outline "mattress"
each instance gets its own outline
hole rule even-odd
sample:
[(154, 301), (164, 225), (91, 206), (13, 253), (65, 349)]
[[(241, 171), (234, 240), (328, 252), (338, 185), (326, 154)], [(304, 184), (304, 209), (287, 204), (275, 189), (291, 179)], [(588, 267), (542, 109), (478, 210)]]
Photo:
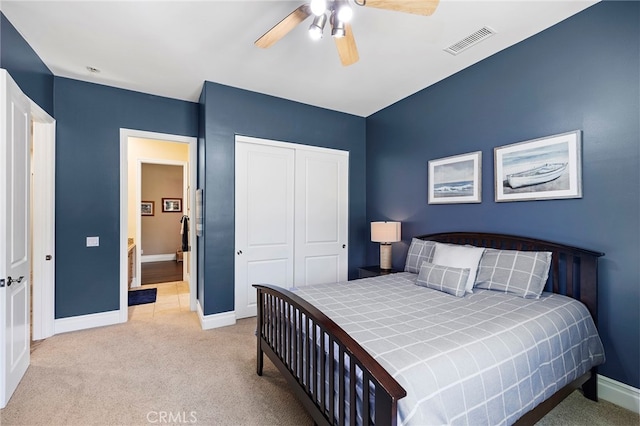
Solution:
[(604, 350), (589, 312), (581, 302), (567, 297), (544, 292), (540, 299), (526, 299), (489, 290), (477, 290), (460, 298), (438, 291), (415, 285), (416, 274), (404, 272), (334, 284), (326, 284), (294, 289), (297, 294), (317, 307), (347, 332), (384, 367), (407, 390), (407, 396), (398, 402), (399, 424), (490, 424), (494, 425), (511, 424), (564, 386), (604, 361)]

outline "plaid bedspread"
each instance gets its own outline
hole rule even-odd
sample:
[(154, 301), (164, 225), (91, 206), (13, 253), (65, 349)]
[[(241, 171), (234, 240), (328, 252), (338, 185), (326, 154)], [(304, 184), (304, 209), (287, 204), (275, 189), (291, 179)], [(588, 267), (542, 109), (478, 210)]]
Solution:
[(399, 424), (416, 425), (464, 424), (509, 425), (564, 386), (593, 367), (604, 362), (604, 351), (591, 317), (584, 304), (567, 297), (546, 293), (539, 299), (525, 299), (488, 290), (476, 290), (462, 298), (415, 285), (416, 273), (399, 273), (335, 284), (327, 284), (295, 289), (296, 293), (323, 311), (355, 339), (394, 376), (407, 392), (407, 396), (399, 401)]

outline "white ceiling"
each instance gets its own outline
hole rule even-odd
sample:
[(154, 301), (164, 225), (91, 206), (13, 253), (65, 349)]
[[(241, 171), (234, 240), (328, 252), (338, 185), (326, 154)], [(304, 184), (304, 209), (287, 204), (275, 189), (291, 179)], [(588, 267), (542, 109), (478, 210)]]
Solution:
[[(361, 61), (347, 68), (341, 65), (334, 42), (328, 34), (318, 42), (311, 41), (306, 33), (311, 17), (268, 50), (259, 48), (252, 43), (304, 1), (177, 1), (22, 1), (1, 0), (2, 11), (55, 75), (184, 100), (198, 101), (204, 80), (267, 94), (355, 115), (366, 117), (491, 55), (541, 31), (594, 4), (598, 0), (529, 0), (476, 1), (442, 0), (435, 13), (429, 17), (356, 6), (352, 25)], [(442, 50), (483, 27), (490, 26), (498, 33), (454, 57)], [(98, 68), (100, 73), (91, 75), (86, 66)]]

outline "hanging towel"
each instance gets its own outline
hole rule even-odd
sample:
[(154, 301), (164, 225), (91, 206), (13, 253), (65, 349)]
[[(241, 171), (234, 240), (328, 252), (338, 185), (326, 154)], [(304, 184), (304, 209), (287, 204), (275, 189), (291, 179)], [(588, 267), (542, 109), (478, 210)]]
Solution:
[(183, 215), (180, 221), (181, 223), (181, 229), (180, 231), (182, 235), (182, 251), (184, 252), (188, 252), (190, 248), (189, 245), (189, 218), (187, 215)]

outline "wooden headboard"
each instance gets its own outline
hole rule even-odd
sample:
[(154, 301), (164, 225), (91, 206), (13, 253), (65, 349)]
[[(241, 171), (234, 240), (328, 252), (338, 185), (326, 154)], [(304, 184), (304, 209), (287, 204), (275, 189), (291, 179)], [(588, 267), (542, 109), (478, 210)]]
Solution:
[(416, 237), (423, 240), (429, 240), (446, 243), (461, 244), (468, 244), (481, 247), (510, 250), (535, 251), (547, 251), (552, 252), (552, 263), (545, 291), (561, 294), (579, 300), (587, 306), (597, 327), (597, 284), (598, 280), (597, 261), (604, 253), (584, 249), (547, 241), (532, 238), (500, 234), (472, 232), (450, 232), (425, 235)]

